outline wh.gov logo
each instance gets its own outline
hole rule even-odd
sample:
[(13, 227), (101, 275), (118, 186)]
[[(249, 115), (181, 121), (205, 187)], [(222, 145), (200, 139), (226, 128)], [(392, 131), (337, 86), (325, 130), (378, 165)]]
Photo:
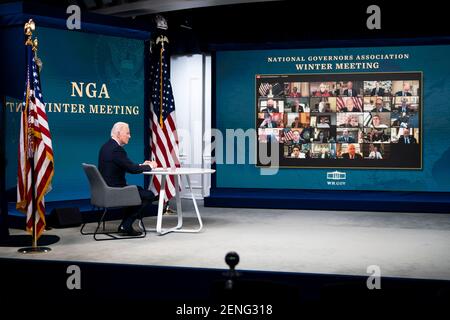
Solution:
[(327, 184), (331, 186), (344, 186), (346, 183), (346, 173), (344, 172), (335, 171), (331, 172), (327, 172)]

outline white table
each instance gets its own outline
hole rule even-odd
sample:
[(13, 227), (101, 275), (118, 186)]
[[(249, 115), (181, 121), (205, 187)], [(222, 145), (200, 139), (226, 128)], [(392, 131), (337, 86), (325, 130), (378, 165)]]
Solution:
[[(157, 222), (156, 229), (145, 229), (148, 231), (156, 231), (160, 236), (171, 232), (194, 233), (200, 232), (203, 227), (202, 220), (200, 214), (192, 188), (190, 179), (190, 175), (205, 174), (211, 174), (216, 171), (212, 169), (194, 168), (158, 169), (142, 173), (146, 175), (157, 175), (161, 176), (161, 187), (159, 195)], [(175, 176), (176, 204), (176, 208), (178, 220), (177, 226), (169, 229), (162, 229), (162, 220), (164, 205), (165, 193), (165, 188), (167, 176)], [(192, 199), (195, 209), (197, 218), (200, 226), (196, 229), (183, 229), (183, 218), (179, 186), (179, 182), (178, 175), (181, 181), (182, 176), (185, 176), (190, 190)]]

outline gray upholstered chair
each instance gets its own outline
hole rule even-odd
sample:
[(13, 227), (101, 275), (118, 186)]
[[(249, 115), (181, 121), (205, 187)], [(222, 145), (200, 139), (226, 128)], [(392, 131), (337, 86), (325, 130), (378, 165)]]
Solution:
[[(83, 232), (86, 223), (83, 224), (80, 231), (84, 235), (93, 235), (94, 239), (98, 241), (105, 240), (111, 240), (133, 238), (142, 238), (146, 236), (146, 232), (144, 224), (142, 220), (142, 215), (139, 216), (144, 235), (138, 236), (115, 236), (118, 232), (99, 232), (100, 226), (103, 222), (103, 231), (105, 230), (105, 217), (108, 209), (141, 205), (142, 203), (137, 186), (133, 185), (122, 187), (111, 187), (107, 185), (96, 166), (95, 165), (83, 163), (82, 166), (86, 174), (89, 181), (91, 196), (91, 204), (97, 208), (103, 208), (103, 212), (95, 230), (95, 232)], [(108, 237), (97, 238), (97, 235), (104, 235)]]

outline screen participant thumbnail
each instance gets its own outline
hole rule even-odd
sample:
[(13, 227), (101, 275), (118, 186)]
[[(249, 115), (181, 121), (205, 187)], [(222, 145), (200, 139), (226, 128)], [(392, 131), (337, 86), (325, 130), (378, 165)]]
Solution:
[(387, 96), (391, 96), (392, 92), (392, 81), (388, 80), (384, 80), (386, 81), (364, 81), (364, 96), (372, 96), (370, 97), (378, 96), (382, 97)]
[(364, 131), (364, 142), (367, 143), (390, 143), (391, 140), (390, 137), (391, 134), (390, 129), (385, 129), (369, 128), (365, 128)]
[(359, 141), (360, 131), (359, 129), (342, 128), (338, 128), (337, 131), (337, 142), (340, 143), (356, 143)]
[(311, 149), (311, 158), (318, 159), (334, 159), (336, 156), (335, 148), (336, 144), (324, 143), (313, 143)]
[(369, 144), (364, 144), (363, 147), (363, 153), (364, 159), (377, 160), (379, 160), (388, 159), (390, 154), (390, 144), (375, 144), (371, 143)]
[(307, 82), (287, 82), (284, 84), (285, 92), (285, 96), (291, 98), (309, 97), (309, 83)]
[(338, 127), (357, 128), (363, 127), (363, 113), (354, 113), (351, 112), (347, 113), (340, 113), (336, 114), (337, 120), (336, 122)]
[(336, 82), (311, 82), (310, 85), (311, 96), (314, 97), (329, 97), (334, 96), (335, 89), (336, 85)]
[(309, 103), (309, 98), (287, 98), (286, 101), (286, 105), (284, 108), (284, 112), (292, 112), (297, 113), (306, 112), (310, 112)]
[(363, 157), (361, 153), (361, 148), (359, 144), (355, 144), (351, 143), (349, 144), (337, 144), (337, 149), (338, 157), (343, 159), (352, 160), (361, 160), (364, 158)]
[(284, 111), (284, 100), (282, 99), (274, 99), (270, 98), (268, 99), (260, 99), (259, 104), (259, 108), (258, 112), (279, 113), (285, 112)]
[(311, 99), (310, 97), (311, 112), (326, 113), (332, 112), (336, 112), (336, 98), (334, 97), (312, 97)]
[(363, 99), (359, 97), (338, 97), (336, 100), (336, 104), (337, 112), (362, 112), (363, 108)]

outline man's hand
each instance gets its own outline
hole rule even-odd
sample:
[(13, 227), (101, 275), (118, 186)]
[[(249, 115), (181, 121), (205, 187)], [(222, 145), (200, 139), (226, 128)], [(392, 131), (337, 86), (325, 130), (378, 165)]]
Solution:
[(142, 164), (147, 165), (148, 165), (153, 169), (157, 168), (158, 165), (157, 165), (156, 161), (151, 161), (147, 160)]

